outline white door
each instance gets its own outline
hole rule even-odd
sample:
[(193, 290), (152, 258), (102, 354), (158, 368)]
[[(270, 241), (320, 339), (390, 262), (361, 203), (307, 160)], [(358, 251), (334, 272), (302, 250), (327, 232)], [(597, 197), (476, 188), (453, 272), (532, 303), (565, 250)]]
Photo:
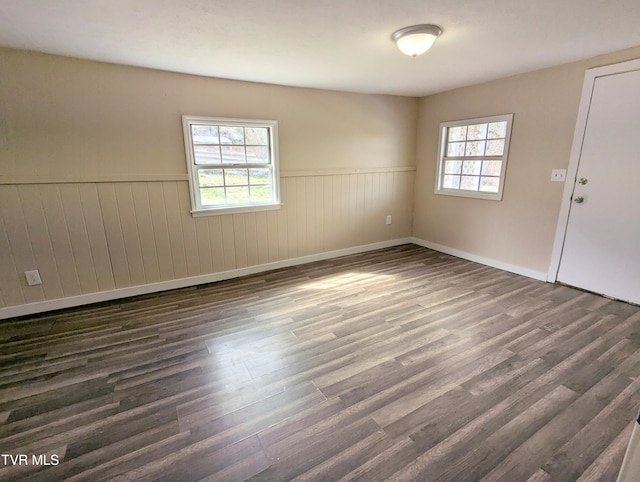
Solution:
[(557, 280), (564, 283), (615, 298), (640, 304), (640, 70), (603, 76), (595, 78), (579, 162)]

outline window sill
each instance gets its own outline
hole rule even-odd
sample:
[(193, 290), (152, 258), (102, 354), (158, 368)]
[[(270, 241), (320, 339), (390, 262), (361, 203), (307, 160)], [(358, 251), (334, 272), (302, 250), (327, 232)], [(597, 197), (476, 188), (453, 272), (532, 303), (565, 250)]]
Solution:
[(274, 204), (267, 204), (249, 205), (234, 207), (211, 208), (209, 209), (192, 210), (191, 213), (193, 217), (224, 215), (242, 213), (256, 212), (276, 210), (280, 209), (283, 204), (281, 203)]
[(474, 191), (436, 189), (435, 191), (434, 191), (436, 195), (443, 195), (460, 197), (471, 198), (486, 200), (501, 201), (502, 199), (502, 193), (486, 193)]

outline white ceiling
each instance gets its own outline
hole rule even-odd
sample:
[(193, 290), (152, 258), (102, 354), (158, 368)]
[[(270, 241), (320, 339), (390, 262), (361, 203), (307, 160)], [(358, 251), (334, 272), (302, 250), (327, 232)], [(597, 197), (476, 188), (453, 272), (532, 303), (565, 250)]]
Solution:
[[(640, 0), (0, 0), (0, 45), (88, 59), (224, 78), (359, 92), (420, 96), (640, 45)], [(432, 23), (441, 26), (443, 33), (429, 52), (421, 57), (409, 58), (400, 53), (390, 39), (391, 32), (403, 27), (422, 23)]]

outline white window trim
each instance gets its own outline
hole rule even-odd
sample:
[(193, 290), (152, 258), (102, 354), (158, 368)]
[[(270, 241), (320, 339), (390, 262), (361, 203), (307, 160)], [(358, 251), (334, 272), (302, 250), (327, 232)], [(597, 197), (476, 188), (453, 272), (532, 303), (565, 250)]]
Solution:
[[(278, 146), (278, 123), (274, 120), (227, 118), (183, 115), (182, 118), (185, 149), (191, 205), (191, 213), (194, 217), (273, 210), (280, 209), (281, 205), (280, 190)], [(191, 134), (191, 126), (195, 124), (208, 124), (262, 127), (269, 127), (270, 141), (274, 198), (273, 202), (268, 203), (244, 204), (236, 206), (202, 207), (200, 200), (200, 189), (198, 181)], [(246, 167), (246, 164), (229, 164), (224, 167)]]
[[(446, 122), (440, 124), (438, 158), (436, 180), (434, 194), (492, 200), (502, 201), (508, 156), (513, 118), (513, 114), (505, 114), (500, 115)], [(501, 159), (502, 160), (498, 191), (494, 193), (486, 192), (457, 189), (447, 189), (441, 187), (444, 174), (444, 159), (446, 152), (448, 128), (453, 127), (494, 122), (500, 122), (507, 121), (507, 126), (505, 138), (505, 146)], [(488, 156), (480, 156), (484, 159)]]

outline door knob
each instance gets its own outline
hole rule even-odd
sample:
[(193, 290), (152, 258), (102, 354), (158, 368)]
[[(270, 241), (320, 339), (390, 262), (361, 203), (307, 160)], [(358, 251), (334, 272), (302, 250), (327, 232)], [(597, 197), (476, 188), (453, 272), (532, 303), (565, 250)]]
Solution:
[(582, 196), (578, 196), (574, 198), (574, 202), (580, 204), (584, 202), (584, 197)]
[(588, 182), (589, 181), (585, 178), (583, 177), (579, 179), (578, 183), (582, 185), (586, 185)]

